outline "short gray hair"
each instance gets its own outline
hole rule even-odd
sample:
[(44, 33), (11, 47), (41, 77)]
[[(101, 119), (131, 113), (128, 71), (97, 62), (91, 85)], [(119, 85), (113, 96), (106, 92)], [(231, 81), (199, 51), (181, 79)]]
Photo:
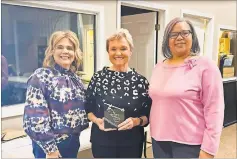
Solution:
[(162, 52), (164, 57), (167, 58), (171, 58), (172, 56), (172, 54), (169, 47), (169, 35), (171, 31), (176, 24), (180, 22), (185, 22), (190, 26), (192, 37), (192, 41), (191, 54), (194, 55), (198, 55), (200, 51), (200, 48), (196, 32), (195, 31), (193, 24), (188, 20), (183, 18), (175, 18), (169, 22), (166, 27), (165, 30), (163, 38), (162, 47)]
[(133, 40), (132, 36), (127, 29), (121, 28), (120, 29), (116, 29), (118, 30), (113, 34), (107, 38), (106, 43), (106, 49), (108, 53), (109, 51), (109, 42), (114, 40), (118, 40), (122, 38), (125, 38), (127, 41), (130, 47), (131, 52), (132, 51), (134, 47)]

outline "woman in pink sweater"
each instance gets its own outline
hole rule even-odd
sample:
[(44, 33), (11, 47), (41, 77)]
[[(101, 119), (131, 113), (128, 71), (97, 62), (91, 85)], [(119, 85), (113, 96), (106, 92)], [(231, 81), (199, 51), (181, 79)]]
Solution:
[(153, 71), (150, 84), (149, 94), (152, 99), (152, 104), (150, 118), (150, 124), (152, 140), (153, 152), (155, 158), (183, 158), (187, 157), (194, 158), (213, 158), (218, 150), (223, 123), (224, 113), (224, 100), (222, 78), (217, 66), (214, 62), (202, 56), (198, 56), (200, 49), (196, 33), (193, 26), (190, 21), (179, 18), (174, 18), (167, 26), (165, 30), (162, 48), (163, 55), (165, 56), (166, 60), (157, 64)]

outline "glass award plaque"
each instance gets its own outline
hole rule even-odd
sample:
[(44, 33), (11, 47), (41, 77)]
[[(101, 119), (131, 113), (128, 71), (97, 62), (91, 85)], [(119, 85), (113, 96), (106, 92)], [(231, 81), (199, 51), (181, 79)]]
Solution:
[(106, 105), (108, 105), (104, 107), (104, 127), (105, 129), (112, 128), (118, 128), (118, 125), (124, 121), (125, 115), (125, 110), (118, 107), (114, 106), (111, 104), (103, 103)]

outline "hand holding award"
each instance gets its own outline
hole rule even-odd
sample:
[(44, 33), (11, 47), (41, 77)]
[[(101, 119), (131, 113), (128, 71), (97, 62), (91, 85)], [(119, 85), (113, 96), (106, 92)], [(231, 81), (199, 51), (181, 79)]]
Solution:
[(125, 110), (118, 107), (111, 105), (113, 104), (103, 103), (109, 107), (107, 107), (103, 108), (105, 109), (104, 112), (104, 128), (106, 129), (110, 128), (109, 129), (113, 128), (111, 129), (117, 129), (119, 124), (123, 122), (125, 117)]

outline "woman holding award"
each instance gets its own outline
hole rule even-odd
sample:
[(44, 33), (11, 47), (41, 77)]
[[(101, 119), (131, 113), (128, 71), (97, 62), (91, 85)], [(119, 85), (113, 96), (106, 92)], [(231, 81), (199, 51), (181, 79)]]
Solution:
[(133, 42), (132, 37), (127, 29), (119, 29), (116, 33), (109, 37), (106, 42), (106, 47), (112, 66), (104, 68), (94, 74), (89, 84), (86, 94), (86, 103), (85, 107), (89, 120), (93, 122), (91, 133), (92, 153), (95, 158), (139, 158), (142, 156), (142, 152), (144, 137), (144, 128), (148, 123), (151, 101), (150, 97), (148, 95), (148, 82), (146, 78), (139, 74), (133, 69), (129, 68), (128, 63), (132, 54), (133, 46)]

